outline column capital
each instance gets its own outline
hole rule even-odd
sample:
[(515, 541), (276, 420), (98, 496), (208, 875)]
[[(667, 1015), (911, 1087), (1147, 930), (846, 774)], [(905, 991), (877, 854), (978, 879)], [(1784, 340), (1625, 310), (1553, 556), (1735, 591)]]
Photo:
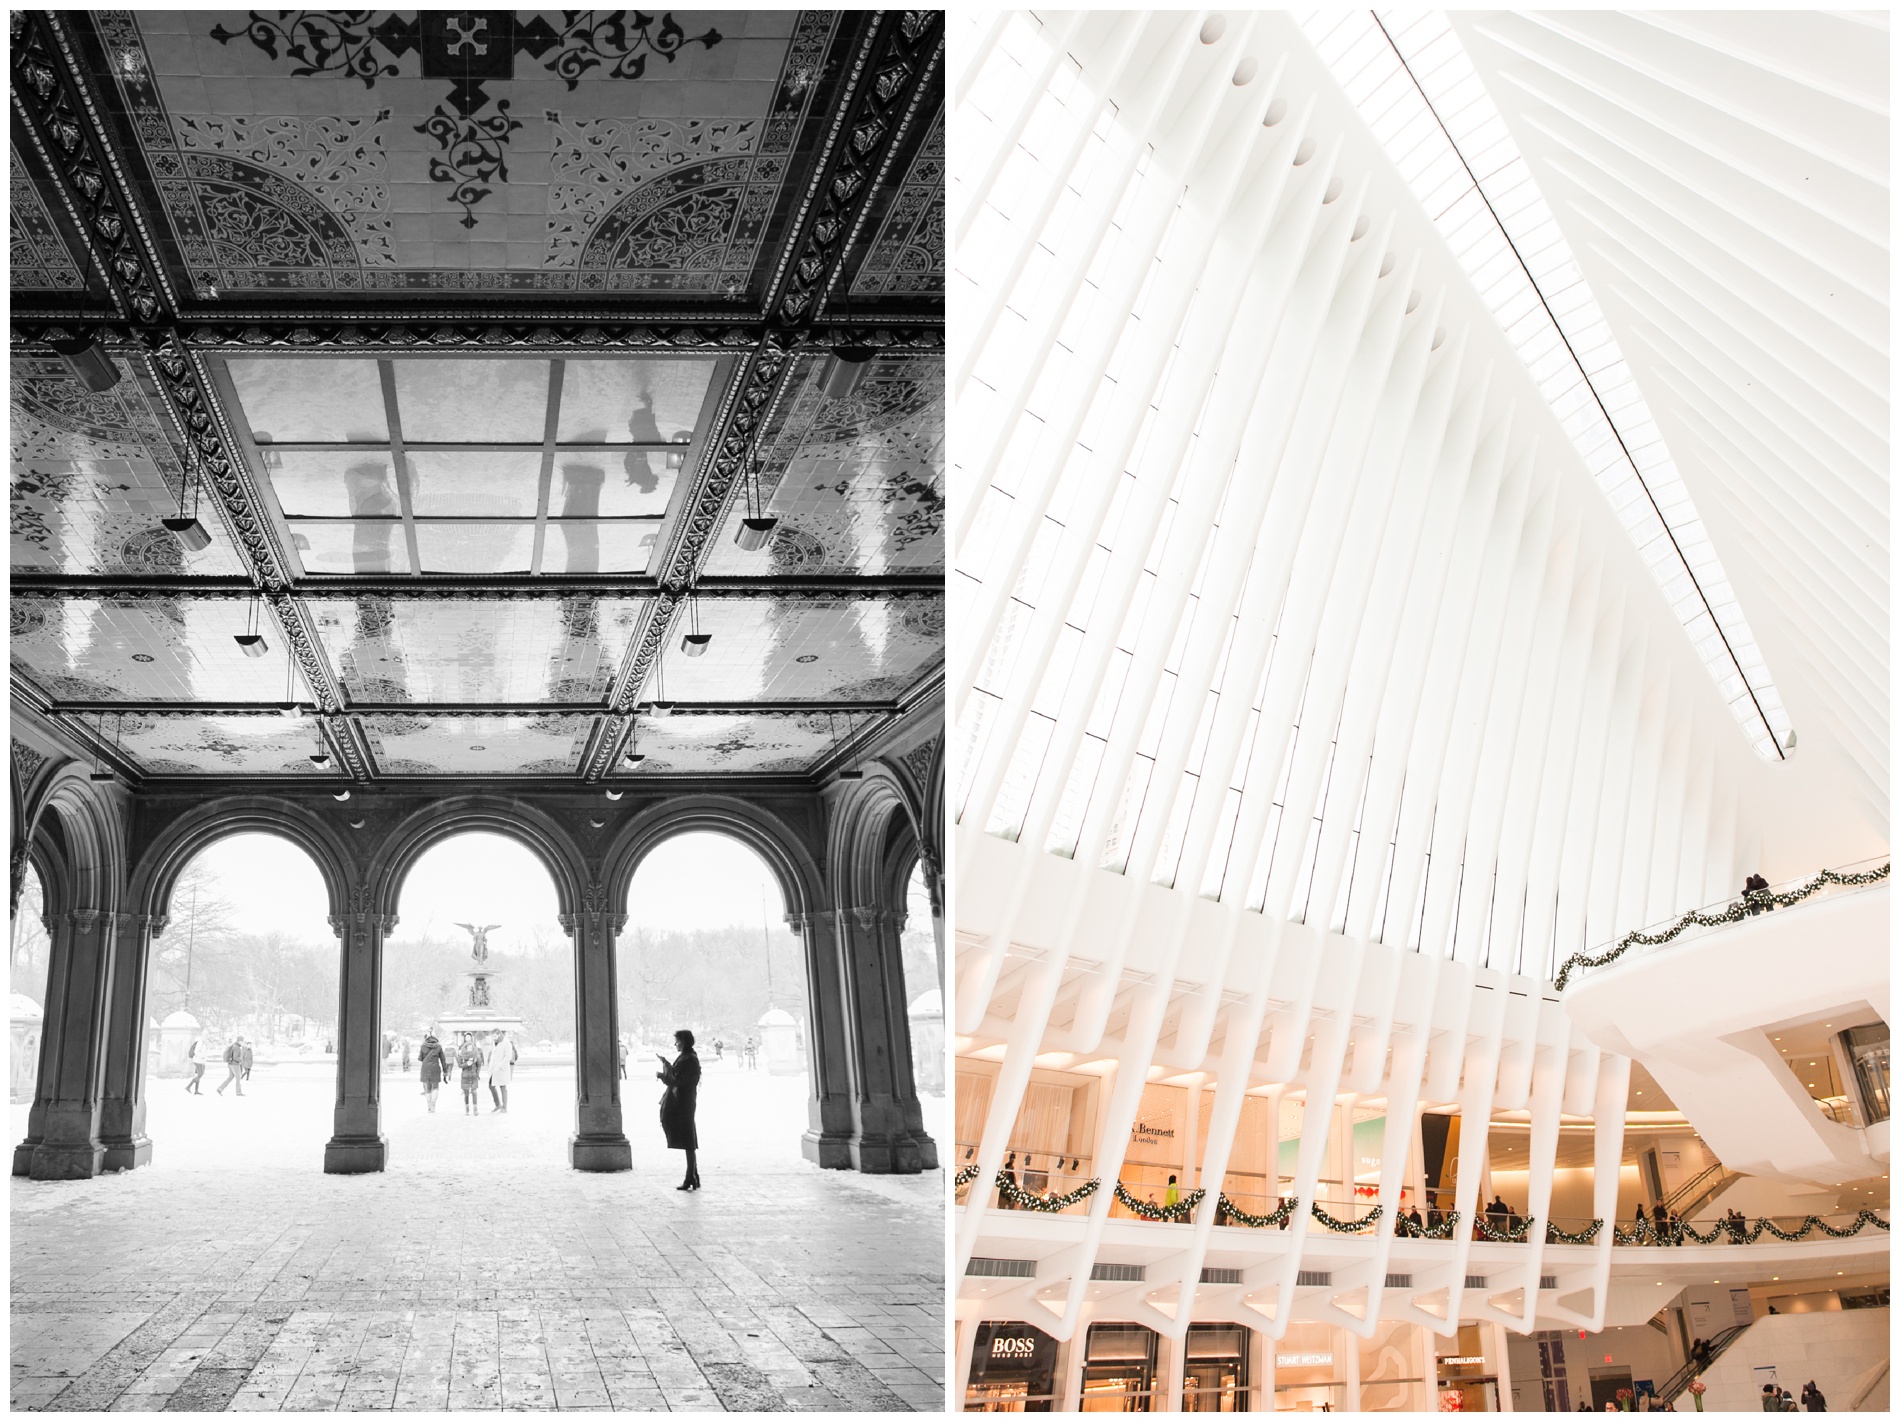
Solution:
[(801, 937), (805, 937), (812, 928), (822, 926), (825, 920), (832, 916), (831, 911), (822, 909), (813, 912), (795, 913), (787, 914), (784, 921), (793, 932)]
[(103, 909), (83, 908), (70, 910), (63, 915), (48, 915), (47, 920), (49, 927), (62, 920), (76, 932), (89, 932), (106, 928), (132, 925), (138, 916), (132, 914)]
[(331, 916), (328, 921), (334, 932), (340, 937), (353, 930), (364, 930), (375, 929), (380, 935), (387, 936), (399, 922), (398, 916), (394, 914), (382, 914), (364, 911)]
[(558, 914), (558, 923), (570, 938), (592, 925), (598, 928), (603, 927), (616, 936), (623, 931), (628, 920), (628, 915), (624, 913), (614, 913), (603, 910), (587, 910), (577, 914)]
[(854, 926), (863, 931), (870, 932), (882, 927), (888, 927), (900, 932), (908, 916), (904, 912), (871, 906), (855, 906), (839, 911), (841, 921), (847, 917)]
[(169, 914), (142, 914), (133, 916), (134, 926), (152, 938), (162, 937), (169, 925)]

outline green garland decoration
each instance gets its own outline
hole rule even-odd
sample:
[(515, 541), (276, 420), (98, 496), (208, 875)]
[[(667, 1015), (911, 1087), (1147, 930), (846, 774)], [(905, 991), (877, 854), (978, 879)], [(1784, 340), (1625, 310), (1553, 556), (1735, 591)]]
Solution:
[(1459, 1211), (1453, 1210), (1443, 1215), (1437, 1225), (1411, 1225), (1407, 1216), (1401, 1213), (1397, 1218), (1395, 1229), (1395, 1238), (1419, 1238), (1435, 1240), (1443, 1240), (1451, 1237), (1461, 1216)]
[(1262, 1215), (1253, 1215), (1235, 1205), (1223, 1191), (1218, 1198), (1217, 1222), (1224, 1218), (1227, 1223), (1249, 1228), (1285, 1227), (1299, 1204), (1298, 1197), (1286, 1197), (1273, 1212)]
[(1007, 1174), (999, 1170), (995, 1183), (1001, 1197), (1013, 1207), (1033, 1212), (1057, 1213), (1089, 1198), (1096, 1192), (1100, 1184), (1099, 1178), (1086, 1181), (1075, 1189), (1063, 1195), (1042, 1195), (1025, 1190)]
[(974, 1181), (980, 1173), (980, 1164), (970, 1163), (958, 1169), (954, 1176), (954, 1184), (956, 1188), (960, 1189)]
[(1358, 1221), (1340, 1221), (1328, 1215), (1316, 1201), (1311, 1207), (1311, 1213), (1328, 1230), (1337, 1233), (1356, 1233), (1375, 1224), (1383, 1216), (1383, 1204), (1376, 1206), (1368, 1215)]
[(1461, 1217), (1460, 1211), (1453, 1210), (1446, 1213), (1438, 1225), (1425, 1227), (1422, 1232), (1422, 1237), (1427, 1239), (1442, 1240), (1451, 1238)]
[(1883, 1231), (1890, 1230), (1890, 1223), (1871, 1210), (1862, 1208), (1851, 1225), (1837, 1230), (1818, 1216), (1807, 1215), (1793, 1232), (1785, 1231), (1767, 1217), (1761, 1217), (1739, 1235), (1726, 1220), (1716, 1221), (1706, 1233), (1683, 1221), (1676, 1221), (1665, 1231), (1658, 1231), (1649, 1217), (1640, 1218), (1627, 1230), (1617, 1226), (1613, 1235), (1616, 1243), (1624, 1245), (1648, 1244), (1659, 1245), (1677, 1245), (1686, 1240), (1703, 1245), (1723, 1241), (1752, 1245), (1765, 1233), (1785, 1242), (1799, 1242), (1817, 1229), (1831, 1238), (1849, 1238), (1857, 1235), (1870, 1225)]
[(1754, 910), (1758, 912), (1768, 908), (1789, 906), (1810, 896), (1826, 885), (1860, 886), (1886, 879), (1890, 873), (1890, 862), (1876, 869), (1855, 874), (1845, 874), (1826, 868), (1804, 885), (1780, 895), (1766, 889), (1745, 891), (1742, 897), (1718, 914), (1710, 915), (1697, 911), (1690, 912), (1665, 931), (1654, 935), (1632, 930), (1605, 953), (1593, 957), (1584, 953), (1573, 954), (1562, 966), (1554, 982), (1556, 988), (1563, 992), (1573, 970), (1600, 967), (1616, 960), (1632, 946), (1653, 946), (1668, 943), (1692, 926), (1716, 927), (1737, 922)]
[(1546, 1239), (1548, 1243), (1579, 1245), (1591, 1245), (1603, 1227), (1604, 1221), (1599, 1218), (1592, 1220), (1586, 1229), (1573, 1233), (1559, 1228), (1553, 1223), (1547, 1224)]
[(1184, 1194), (1174, 1205), (1155, 1205), (1131, 1194), (1122, 1183), (1117, 1182), (1114, 1192), (1115, 1199), (1142, 1219), (1155, 1222), (1181, 1223), (1190, 1220), (1194, 1209), (1204, 1197), (1205, 1189), (1197, 1189)]
[(1479, 1213), (1474, 1216), (1474, 1236), (1493, 1242), (1523, 1243), (1529, 1237), (1529, 1233), (1535, 1222), (1535, 1218), (1522, 1218), (1516, 1227), (1495, 1225), (1485, 1213)]

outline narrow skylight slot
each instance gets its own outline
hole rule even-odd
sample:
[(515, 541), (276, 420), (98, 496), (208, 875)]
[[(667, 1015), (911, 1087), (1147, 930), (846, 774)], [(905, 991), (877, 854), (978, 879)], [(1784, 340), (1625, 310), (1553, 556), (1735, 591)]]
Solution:
[(1445, 13), (1323, 10), (1302, 16), (1305, 32), (1411, 187), (1492, 310), (1640, 552), (1752, 744), (1767, 759), (1785, 759), (1794, 739), (1785, 709), (1711, 542), (1619, 348), (1544, 198)]

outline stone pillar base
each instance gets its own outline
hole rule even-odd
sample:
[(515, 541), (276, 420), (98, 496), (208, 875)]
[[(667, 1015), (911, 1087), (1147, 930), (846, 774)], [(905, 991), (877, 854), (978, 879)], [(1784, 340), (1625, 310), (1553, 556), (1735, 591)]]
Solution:
[(32, 1149), (26, 1171), (19, 1170), (19, 1157), (16, 1151), (15, 1174), (25, 1174), (36, 1180), (92, 1179), (102, 1172), (104, 1147), (96, 1143), (76, 1145), (53, 1145), (42, 1142)]
[(571, 1167), (577, 1170), (596, 1172), (615, 1172), (632, 1170), (630, 1141), (623, 1135), (605, 1135), (583, 1136), (578, 1134), (569, 1138), (568, 1153)]
[(919, 1173), (924, 1169), (923, 1152), (909, 1136), (860, 1138), (849, 1143), (853, 1167), (864, 1173)]
[(334, 1174), (379, 1173), (386, 1168), (388, 1157), (387, 1139), (379, 1135), (372, 1137), (335, 1137), (325, 1145), (324, 1172)]
[(109, 1172), (132, 1169), (148, 1165), (152, 1158), (152, 1144), (148, 1137), (141, 1135), (134, 1137), (104, 1140), (104, 1170)]
[(856, 1168), (853, 1156), (853, 1145), (848, 1137), (808, 1130), (801, 1138), (801, 1151), (804, 1157), (823, 1168), (832, 1169), (845, 1169)]
[(25, 1177), (29, 1176), (32, 1156), (37, 1144), (31, 1140), (17, 1144), (14, 1151), (11, 1172), (14, 1176)]

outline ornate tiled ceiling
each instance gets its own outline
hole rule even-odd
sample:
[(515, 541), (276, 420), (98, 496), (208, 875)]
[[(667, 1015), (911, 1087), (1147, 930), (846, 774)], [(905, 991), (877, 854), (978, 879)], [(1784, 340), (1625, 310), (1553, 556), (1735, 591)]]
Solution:
[(787, 382), (787, 394), (762, 439), (762, 492), (766, 511), (780, 520), (767, 547), (748, 554), (732, 538), (746, 510), (735, 507), (707, 565), (708, 572), (737, 574), (935, 572), (943, 571), (944, 395), (940, 359), (930, 356), (887, 356), (869, 362), (869, 374), (848, 399), (827, 399), (820, 380), (828, 357), (815, 354), (799, 357)]
[[(12, 150), (12, 661), (14, 694), (138, 777), (616, 777), (637, 762), (640, 775), (807, 775), (850, 754), (845, 742), (931, 694), (942, 670), (942, 22), (937, 12), (26, 12), (16, 18)], [(118, 379), (96, 392), (52, 346), (90, 342)], [(759, 548), (737, 544), (748, 513), (777, 521)], [(203, 530), (182, 540), (159, 525), (182, 504)], [(702, 657), (681, 653), (693, 625), (713, 637)], [(234, 638), (255, 631), (266, 650), (248, 657)]]

